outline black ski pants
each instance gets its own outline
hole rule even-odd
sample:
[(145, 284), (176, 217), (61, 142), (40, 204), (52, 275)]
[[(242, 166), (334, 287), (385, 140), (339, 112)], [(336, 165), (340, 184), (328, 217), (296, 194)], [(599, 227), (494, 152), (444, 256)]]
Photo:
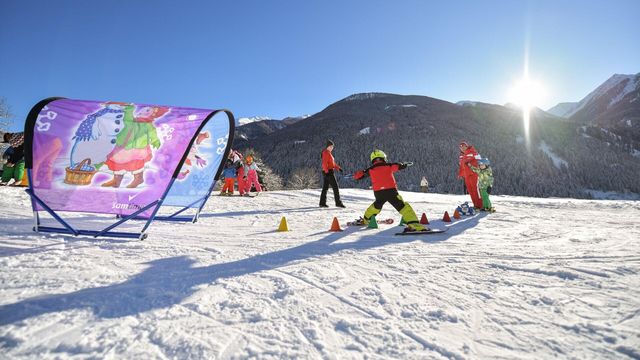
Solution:
[(326, 205), (327, 193), (329, 186), (332, 188), (334, 196), (335, 204), (340, 205), (341, 203), (338, 185), (333, 170), (329, 170), (328, 174), (323, 172), (323, 185), (321, 194), (320, 199), (320, 205)]

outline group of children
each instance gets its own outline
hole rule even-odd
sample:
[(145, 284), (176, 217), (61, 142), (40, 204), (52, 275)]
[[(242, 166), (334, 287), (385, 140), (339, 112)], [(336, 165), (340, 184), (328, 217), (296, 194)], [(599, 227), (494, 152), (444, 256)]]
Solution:
[(458, 177), (464, 179), (464, 183), (467, 191), (471, 197), (475, 209), (481, 211), (487, 211), (494, 212), (495, 210), (490, 202), (489, 197), (493, 183), (493, 176), (489, 160), (482, 157), (472, 145), (463, 140), (459, 143), (460, 153), (459, 157), (460, 161)]
[(25, 175), (24, 140), (24, 133), (4, 133), (3, 135), (2, 142), (9, 143), (9, 146), (2, 155), (2, 161), (4, 164), (2, 170), (0, 185), (8, 185), (13, 178), (12, 185), (17, 186), (22, 184), (23, 176)]
[[(395, 172), (407, 168), (412, 163), (388, 163), (386, 154), (380, 150), (375, 150), (370, 154), (371, 166), (363, 170), (357, 171), (353, 177), (356, 180), (361, 180), (367, 177), (371, 178), (372, 187), (374, 192), (375, 201), (366, 210), (363, 216), (356, 222), (357, 224), (366, 225), (370, 222), (371, 218), (379, 214), (384, 204), (388, 202), (402, 215), (403, 222), (407, 225), (404, 232), (428, 232), (430, 230), (420, 223), (415, 212), (409, 203), (404, 201), (397, 189), (397, 184), (394, 175)], [(495, 211), (489, 199), (489, 195), (493, 182), (493, 176), (489, 160), (485, 158), (475, 159), (475, 156), (472, 161), (461, 161), (461, 164), (465, 164), (477, 177), (477, 186), (482, 199), (482, 208), (476, 206), (477, 210)]]
[(236, 151), (232, 151), (226, 163), (222, 173), (222, 178), (225, 180), (219, 196), (232, 196), (234, 193), (235, 183), (237, 178), (238, 188), (240, 196), (248, 196), (253, 186), (258, 194), (262, 191), (262, 186), (259, 181), (258, 174), (259, 168), (255, 162), (253, 156), (249, 155), (245, 158), (243, 163), (241, 154)]

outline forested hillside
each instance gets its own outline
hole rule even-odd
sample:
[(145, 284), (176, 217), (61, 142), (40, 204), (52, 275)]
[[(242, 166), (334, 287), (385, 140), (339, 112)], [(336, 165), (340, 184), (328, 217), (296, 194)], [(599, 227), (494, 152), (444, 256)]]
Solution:
[[(600, 140), (585, 135), (578, 124), (567, 122), (541, 111), (532, 112), (529, 141), (526, 140), (521, 112), (507, 107), (478, 103), (455, 104), (424, 96), (406, 96), (377, 93), (355, 94), (335, 103), (315, 115), (267, 135), (253, 140), (251, 144), (262, 156), (263, 160), (287, 181), (294, 170), (304, 168), (319, 168), (321, 151), (328, 138), (337, 143), (333, 154), (348, 174), (368, 165), (370, 152), (377, 147), (384, 150), (392, 161), (412, 161), (416, 165), (396, 176), (401, 189), (418, 190), (421, 176), (427, 176), (433, 191), (445, 193), (462, 193), (462, 182), (457, 179), (458, 157), (458, 143), (462, 138), (474, 145), (481, 154), (491, 160), (495, 178), (495, 192), (502, 194), (536, 196), (589, 197), (588, 189), (608, 191), (640, 193), (640, 160), (622, 149), (611, 146)], [(340, 182), (343, 186), (366, 187), (368, 183), (358, 183), (341, 176)]]

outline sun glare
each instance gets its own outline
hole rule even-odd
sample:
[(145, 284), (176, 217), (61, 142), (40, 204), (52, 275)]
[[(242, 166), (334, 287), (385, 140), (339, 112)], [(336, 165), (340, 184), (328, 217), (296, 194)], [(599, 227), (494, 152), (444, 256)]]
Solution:
[(523, 78), (515, 84), (510, 90), (508, 94), (509, 102), (513, 103), (527, 110), (535, 106), (539, 106), (544, 99), (545, 93), (541, 84), (533, 80), (527, 78)]

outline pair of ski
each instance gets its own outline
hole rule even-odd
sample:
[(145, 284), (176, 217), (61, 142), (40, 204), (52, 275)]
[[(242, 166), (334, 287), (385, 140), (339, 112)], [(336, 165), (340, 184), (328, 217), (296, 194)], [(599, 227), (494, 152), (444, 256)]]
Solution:
[[(443, 229), (430, 229), (422, 231), (408, 230), (411, 228), (405, 227), (405, 231), (398, 233), (394, 234), (399, 236), (414, 235), (418, 235), (433, 234), (442, 233), (448, 230), (447, 228)], [(348, 221), (347, 226), (365, 226), (362, 218), (355, 221), (349, 222)], [(394, 220), (390, 218), (377, 221), (378, 224), (393, 224)]]

